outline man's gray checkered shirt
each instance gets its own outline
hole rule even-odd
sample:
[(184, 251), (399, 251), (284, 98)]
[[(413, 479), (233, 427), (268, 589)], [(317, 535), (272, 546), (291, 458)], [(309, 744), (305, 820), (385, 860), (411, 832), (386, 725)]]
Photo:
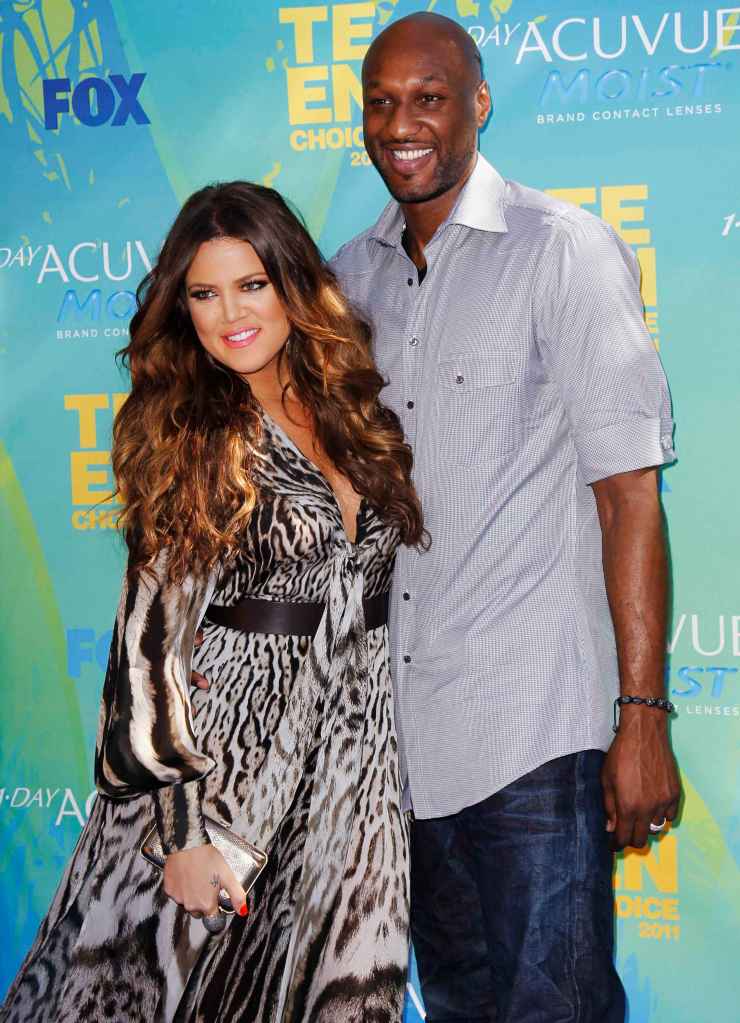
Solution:
[(349, 298), (374, 324), (376, 359), (388, 383), (381, 397), (398, 414), (415, 455), (414, 476), (433, 543), (428, 553), (402, 547), (398, 557), (391, 610), (391, 652), (402, 766), (417, 817), (442, 817), (478, 802), (550, 759), (584, 749), (609, 747), (611, 701), (619, 693), (615, 645), (602, 568), (601, 535), (591, 483), (611, 475), (671, 461), (673, 426), (666, 380), (643, 320), (637, 260), (610, 227), (589, 213), (502, 178), (481, 156), (453, 211), (425, 248), (428, 270), (422, 284), (401, 243), (404, 220), (398, 204), (390, 202), (375, 225), (341, 248), (332, 263)]

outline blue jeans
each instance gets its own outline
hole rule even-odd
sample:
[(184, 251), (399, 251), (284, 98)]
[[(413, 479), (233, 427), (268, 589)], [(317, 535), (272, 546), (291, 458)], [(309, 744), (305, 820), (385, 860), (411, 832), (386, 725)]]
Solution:
[(546, 763), (483, 801), (446, 818), (413, 821), (411, 831), (411, 927), (428, 1023), (624, 1023), (625, 994), (613, 963), (614, 923), (611, 855), (599, 776), (605, 754), (591, 749)]

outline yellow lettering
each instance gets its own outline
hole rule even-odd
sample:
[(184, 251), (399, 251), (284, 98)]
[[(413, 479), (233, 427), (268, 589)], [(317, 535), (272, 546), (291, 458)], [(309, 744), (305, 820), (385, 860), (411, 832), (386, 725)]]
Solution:
[(662, 899), (663, 918), (667, 920), (679, 920), (680, 916), (678, 908), (678, 898)]
[(307, 68), (286, 68), (289, 111), (289, 124), (322, 123), (331, 122), (332, 116), (331, 110), (328, 106), (309, 108), (307, 103), (326, 102), (326, 88), (322, 86), (311, 86), (309, 82), (328, 81), (328, 66), (324, 65)]
[(623, 224), (628, 223), (644, 222), (645, 212), (644, 206), (623, 206), (623, 200), (646, 200), (648, 196), (648, 190), (646, 185), (625, 185), (623, 186), (604, 186), (602, 190), (601, 216), (612, 226), (626, 243), (633, 245), (648, 245), (650, 241), (650, 232), (647, 228), (635, 229), (626, 229)]
[(559, 199), (580, 207), (596, 204), (596, 187), (584, 187), (580, 188), (548, 189), (547, 194)]
[(77, 510), (72, 513), (71, 521), (72, 525), (75, 529), (84, 531), (93, 530), (97, 528), (104, 529), (114, 529), (118, 527), (118, 513), (110, 510), (106, 510), (102, 508), (94, 508), (87, 510)]
[[(622, 186), (605, 186), (601, 188), (601, 206), (600, 215), (618, 232), (625, 242), (632, 245), (648, 245), (650, 241), (650, 230), (646, 228), (626, 228), (624, 224), (645, 222), (645, 210), (643, 205), (624, 205), (629, 200), (648, 200), (648, 185), (624, 185)], [(547, 194), (579, 207), (592, 206), (597, 202), (597, 189), (593, 187), (547, 189)]]
[(624, 918), (634, 917), (638, 919), (645, 917), (652, 920), (667, 920), (676, 921), (680, 919), (678, 899), (666, 899), (655, 896), (643, 898), (638, 895), (632, 896), (625, 894), (617, 894), (615, 901), (617, 917)]
[(307, 143), (306, 138), (307, 134), (305, 130), (301, 129), (296, 129), (291, 132), (290, 139), (290, 144), (293, 149), (297, 151), (303, 151), (307, 149)]
[(363, 148), (363, 142), (362, 125), (357, 125), (353, 127), (347, 126), (343, 128), (339, 127), (311, 129), (296, 129), (291, 132), (289, 139), (291, 147), (297, 151), (331, 148), (333, 149), (354, 147)]
[(96, 410), (108, 408), (109, 402), (106, 394), (69, 394), (64, 396), (64, 410), (77, 411), (79, 418), (79, 443), (81, 448), (94, 448), (96, 444)]
[(637, 248), (637, 258), (640, 266), (641, 274), (641, 291), (644, 305), (649, 307), (657, 305), (657, 288), (656, 265), (656, 256), (654, 247), (644, 248)]
[(114, 489), (92, 489), (94, 485), (110, 485), (112, 481), (110, 471), (106, 468), (95, 470), (92, 466), (110, 466), (110, 451), (72, 451), (70, 455), (70, 470), (72, 501), (72, 505), (89, 505), (99, 503), (112, 503)]
[(90, 529), (86, 511), (77, 510), (72, 513), (71, 521), (74, 529), (81, 530), (85, 530)]
[(314, 59), (313, 32), (313, 27), (316, 22), (328, 21), (328, 9), (327, 5), (320, 5), (279, 9), (279, 20), (281, 24), (292, 24), (294, 28), (295, 58), (296, 62), (301, 64), (312, 63)]
[[(363, 59), (369, 47), (369, 43), (354, 43), (356, 39), (368, 39), (372, 37), (375, 2), (357, 2), (334, 5), (332, 12), (332, 33), (333, 61), (359, 60)], [(355, 23), (354, 19), (371, 19), (360, 24)]]
[(90, 528), (98, 527), (102, 529), (111, 528), (116, 528), (117, 522), (117, 515), (111, 511), (100, 508), (90, 510), (89, 514)]
[(308, 148), (311, 149), (317, 148), (322, 149), (326, 148), (326, 129), (310, 129), (306, 132), (307, 144)]
[(625, 895), (618, 895), (616, 898), (616, 905), (617, 915), (621, 918), (625, 918), (632, 915), (632, 901), (630, 897)]
[(334, 115), (336, 121), (348, 121), (352, 120), (351, 99), (354, 99), (358, 107), (362, 109), (362, 87), (359, 79), (348, 64), (337, 64), (332, 67), (332, 81), (334, 100)]
[(654, 345), (658, 351), (660, 348), (660, 328), (658, 322), (658, 314), (656, 310), (646, 311), (644, 315), (645, 323)]
[[(667, 834), (658, 842), (640, 849), (630, 849), (623, 859), (623, 877), (624, 887), (631, 890), (641, 891), (643, 887), (643, 870), (647, 872), (660, 893), (678, 892), (677, 840), (673, 834)], [(660, 850), (659, 858), (655, 853)]]
[(112, 393), (112, 405), (114, 417), (117, 416), (128, 395), (127, 391), (126, 393)]
[(644, 915), (651, 919), (660, 919), (661, 915), (661, 900), (653, 896), (648, 898), (644, 901), (643, 908)]

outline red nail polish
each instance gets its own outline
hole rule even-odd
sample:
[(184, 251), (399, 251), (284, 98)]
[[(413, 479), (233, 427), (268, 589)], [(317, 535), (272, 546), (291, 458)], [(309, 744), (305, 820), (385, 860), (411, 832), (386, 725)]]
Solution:
[(246, 902), (239, 908), (239, 915), (243, 917), (248, 915), (249, 911), (249, 908)]

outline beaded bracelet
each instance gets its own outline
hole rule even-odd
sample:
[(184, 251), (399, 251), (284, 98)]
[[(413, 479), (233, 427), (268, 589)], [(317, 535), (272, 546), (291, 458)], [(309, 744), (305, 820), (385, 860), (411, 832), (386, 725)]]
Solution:
[(670, 700), (662, 698), (645, 697), (627, 695), (617, 697), (614, 702), (613, 732), (618, 732), (618, 708), (622, 705), (636, 704), (655, 708), (664, 711), (669, 715), (675, 712), (675, 705)]

